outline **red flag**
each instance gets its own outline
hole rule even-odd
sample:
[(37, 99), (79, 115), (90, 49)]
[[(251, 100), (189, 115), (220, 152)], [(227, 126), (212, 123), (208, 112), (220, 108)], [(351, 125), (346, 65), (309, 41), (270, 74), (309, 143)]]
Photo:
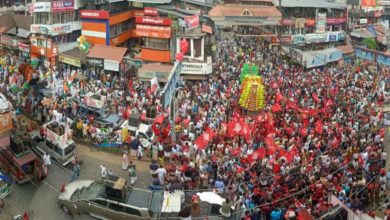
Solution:
[(287, 152), (289, 153), (286, 153), (285, 157), (287, 162), (290, 163), (293, 161), (294, 155), (292, 152)]
[(312, 97), (315, 102), (319, 103), (320, 101), (320, 99), (318, 97), (316, 93), (312, 93)]
[(318, 120), (315, 124), (315, 128), (314, 129), (317, 133), (322, 134), (323, 130), (323, 125), (322, 120)]
[(228, 134), (231, 136), (236, 136), (241, 134), (242, 127), (240, 122), (236, 121), (231, 121), (230, 123), (229, 121), (228, 128)]
[(300, 133), (302, 137), (306, 137), (307, 135), (307, 128), (303, 126), (301, 126), (300, 131)]
[(241, 122), (241, 126), (244, 128), (240, 131), (242, 131), (241, 133), (243, 137), (244, 137), (246, 141), (250, 140), (251, 134), (251, 129), (249, 125), (250, 124), (247, 124), (243, 122)]
[(286, 99), (278, 92), (276, 95), (276, 103), (278, 103), (282, 100), (283, 101)]
[(195, 140), (194, 144), (196, 144), (198, 148), (203, 149), (204, 149), (209, 142), (214, 138), (215, 134), (215, 132), (209, 127)]
[(272, 112), (280, 112), (282, 110), (282, 106), (281, 108), (280, 104), (277, 103), (275, 104), (271, 107)]

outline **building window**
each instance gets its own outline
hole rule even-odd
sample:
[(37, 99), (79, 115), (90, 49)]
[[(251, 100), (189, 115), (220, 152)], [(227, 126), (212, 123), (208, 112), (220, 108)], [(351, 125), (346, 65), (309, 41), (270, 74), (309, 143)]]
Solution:
[(147, 37), (145, 38), (144, 39), (144, 47), (147, 48), (156, 49), (165, 50), (169, 50), (170, 48), (170, 39), (169, 39), (151, 38)]
[(38, 12), (40, 13), (35, 13), (34, 16), (34, 24), (49, 24), (49, 13), (47, 12)]
[(72, 11), (67, 11), (69, 12), (64, 12), (52, 13), (52, 22), (53, 24), (62, 23), (66, 23), (70, 22), (75, 21), (75, 13)]

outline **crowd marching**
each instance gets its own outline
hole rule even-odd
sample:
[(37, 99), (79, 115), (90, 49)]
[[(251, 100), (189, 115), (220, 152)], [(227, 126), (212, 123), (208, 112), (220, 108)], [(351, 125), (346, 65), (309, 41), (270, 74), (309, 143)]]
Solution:
[[(383, 113), (379, 109), (388, 99), (390, 69), (383, 67), (373, 72), (366, 63), (346, 64), (342, 66), (335, 65), (309, 70), (288, 62), (277, 50), (270, 50), (261, 42), (246, 37), (219, 41), (217, 47), (217, 57), (213, 67), (214, 73), (207, 81), (183, 81), (177, 98), (178, 102), (175, 142), (167, 142), (157, 137), (149, 150), (152, 161), (150, 167), (153, 178), (150, 189), (185, 190), (191, 196), (195, 192), (214, 191), (225, 199), (220, 212), (221, 216), (237, 215), (242, 219), (297, 219), (297, 209), (303, 207), (316, 217), (325, 214), (332, 206), (329, 202), (329, 196), (333, 195), (353, 210), (359, 210), (370, 213), (384, 200), (388, 173), (384, 168), (385, 163)], [(53, 101), (47, 103), (38, 99), (38, 95), (25, 87), (25, 77), (10, 65), (3, 65), (0, 70), (2, 82), (1, 89), (16, 101), (21, 109), (42, 122), (50, 120), (56, 112), (71, 116), (78, 116), (78, 102), (73, 101), (77, 96), (91, 92), (106, 95), (110, 112), (118, 113), (121, 117), (128, 118), (130, 113), (139, 113), (149, 106), (156, 106), (157, 115), (162, 114), (158, 93), (151, 92), (149, 84), (137, 81), (131, 74), (109, 75), (98, 75), (91, 71), (69, 71), (60, 69), (47, 71), (37, 70), (32, 77), (48, 81), (54, 95)], [(247, 112), (237, 104), (241, 89), (239, 79), (242, 66), (246, 63), (257, 64), (266, 88), (265, 109), (259, 112)], [(76, 136), (93, 140), (101, 127), (95, 125), (91, 118), (81, 118), (75, 122)], [(136, 181), (136, 167), (131, 165), (131, 184)], [(199, 209), (192, 208), (192, 218), (201, 217)], [(65, 89), (56, 91), (58, 81)], [(128, 147), (137, 140), (129, 140)], [(128, 163), (127, 151), (123, 158)]]

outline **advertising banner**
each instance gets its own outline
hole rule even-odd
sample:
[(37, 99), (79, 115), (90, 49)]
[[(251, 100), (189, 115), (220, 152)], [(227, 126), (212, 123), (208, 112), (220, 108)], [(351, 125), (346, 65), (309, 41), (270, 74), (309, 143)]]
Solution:
[(150, 17), (144, 16), (145, 17), (140, 16), (136, 16), (136, 24), (144, 24), (155, 25), (170, 26), (172, 23), (171, 19), (169, 18)]
[(1, 35), (0, 38), (1, 36), (0, 41), (1, 43), (8, 46), (17, 47), (17, 40), (9, 36), (5, 35)]
[(102, 68), (104, 66), (103, 61), (103, 59), (99, 58), (88, 57), (86, 60), (87, 64), (88, 65), (94, 67), (100, 67)]
[(281, 25), (291, 26), (295, 24), (295, 23), (294, 19), (282, 19), (281, 21)]
[(136, 25), (136, 29), (135, 31), (136, 35), (146, 37), (165, 38), (171, 38), (171, 27), (154, 26), (150, 25)]
[(295, 44), (304, 43), (305, 41), (305, 36), (303, 35), (293, 35), (292, 38), (292, 43)]
[(74, 10), (74, 0), (62, 0), (60, 1), (53, 1), (51, 7), (52, 7), (52, 11), (55, 12), (71, 11)]
[(18, 49), (21, 51), (29, 53), (30, 51), (30, 46), (29, 45), (18, 42)]
[(375, 54), (371, 51), (365, 50), (367, 49), (359, 48), (355, 48), (355, 53), (356, 57), (370, 61), (374, 61), (375, 59)]
[(375, 7), (376, 5), (376, 0), (361, 0), (361, 6), (364, 7)]
[(307, 44), (314, 43), (322, 43), (327, 41), (327, 34), (308, 34), (305, 36), (306, 42)]
[(61, 55), (63, 54), (59, 55), (59, 60), (60, 62), (68, 64), (73, 66), (80, 67), (81, 67), (81, 63), (80, 59), (77, 59), (63, 55)]
[(338, 34), (334, 32), (328, 32), (328, 37), (327, 41), (330, 42), (336, 42), (338, 39)]
[(342, 51), (340, 50), (336, 50), (338, 51), (334, 51), (327, 55), (327, 61), (328, 63), (331, 62), (337, 61), (341, 59), (342, 59)]
[(390, 66), (390, 56), (388, 55), (382, 54), (378, 54), (377, 57), (377, 62), (382, 65)]
[(188, 29), (190, 29), (198, 27), (200, 24), (199, 17), (198, 15), (194, 15), (192, 16), (186, 16), (184, 20), (185, 22), (185, 27)]
[(149, 7), (144, 7), (144, 15), (147, 16), (158, 16), (158, 13), (157, 8)]
[(34, 13), (35, 12), (51, 12), (51, 2), (34, 2), (36, 3), (31, 3), (32, 5), (30, 9), (30, 11)]
[(80, 16), (81, 18), (94, 19), (108, 19), (109, 17), (109, 13), (108, 11), (100, 10), (84, 10), (80, 11)]
[(305, 23), (306, 27), (310, 27), (315, 26), (316, 20), (313, 18), (307, 18), (306, 21), (306, 25)]
[(105, 58), (104, 63), (104, 68), (105, 70), (114, 71), (119, 71), (119, 62), (111, 60), (106, 60)]
[(76, 30), (80, 30), (81, 28), (81, 23), (77, 21), (73, 21), (75, 22), (62, 23), (50, 25), (48, 25), (32, 24), (30, 27), (30, 32), (33, 33), (38, 33), (52, 35), (52, 36), (66, 34), (66, 33), (70, 33)]
[(316, 33), (325, 33), (326, 29), (326, 24), (327, 20), (326, 17), (326, 13), (318, 13), (317, 17), (316, 26)]
[(319, 53), (315, 54), (311, 54), (305, 53), (306, 61), (306, 67), (309, 68), (325, 65), (326, 63), (326, 55), (324, 54)]
[(342, 17), (340, 18), (327, 18), (327, 24), (330, 25), (337, 25), (341, 24), (346, 23), (347, 20), (346, 17)]

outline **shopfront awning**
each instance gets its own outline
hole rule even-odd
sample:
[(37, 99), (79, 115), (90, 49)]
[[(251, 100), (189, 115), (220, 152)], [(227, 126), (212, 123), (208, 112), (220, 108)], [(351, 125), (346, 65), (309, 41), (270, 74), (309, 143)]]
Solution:
[(172, 71), (173, 65), (170, 65), (158, 63), (150, 63), (148, 64), (143, 64), (141, 68), (138, 69), (138, 78), (142, 81), (148, 81), (153, 78), (156, 77), (157, 77), (159, 82), (167, 82), (169, 74)]
[(358, 30), (351, 32), (351, 36), (359, 38), (372, 38), (376, 37), (372, 35), (368, 30), (364, 29), (360, 30)]
[(127, 48), (121, 47), (116, 47), (101, 45), (94, 45), (90, 50), (88, 54), (87, 53), (87, 57), (98, 58), (106, 60), (116, 61), (117, 62), (121, 62), (127, 50)]

